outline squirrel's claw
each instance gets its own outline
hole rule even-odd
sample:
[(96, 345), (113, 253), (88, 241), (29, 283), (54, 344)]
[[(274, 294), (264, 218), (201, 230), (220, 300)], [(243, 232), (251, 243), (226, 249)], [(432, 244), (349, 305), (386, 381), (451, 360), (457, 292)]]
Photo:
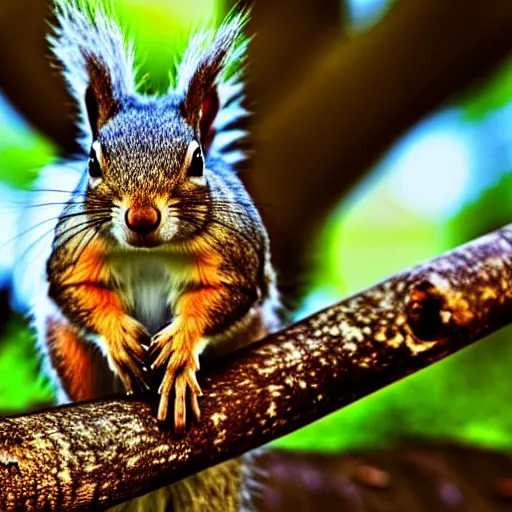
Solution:
[(125, 389), (128, 393), (132, 393), (136, 391), (145, 391), (149, 389), (148, 381), (148, 373), (146, 369), (146, 350), (143, 345), (149, 345), (150, 337), (142, 325), (132, 318), (126, 315), (119, 324), (120, 331), (112, 334), (109, 353), (109, 360), (111, 368), (119, 375)]
[(150, 348), (147, 353), (151, 371), (165, 366), (165, 372), (158, 391), (161, 396), (157, 416), (160, 421), (164, 421), (168, 418), (170, 398), (173, 390), (175, 395), (174, 408), (174, 421), (176, 433), (183, 433), (186, 426), (186, 416), (187, 394), (190, 396), (191, 408), (197, 420), (200, 416), (198, 397), (203, 394), (197, 381), (196, 374), (199, 368), (197, 345), (187, 340), (187, 332), (180, 329), (178, 325), (171, 323), (165, 327), (153, 337)]
[(170, 372), (166, 372), (159, 390), (161, 395), (158, 412), (158, 419), (164, 422), (167, 418), (169, 407), (169, 400), (171, 392), (174, 386), (175, 395), (174, 410), (174, 418), (175, 432), (178, 434), (183, 434), (186, 426), (186, 405), (187, 389), (190, 393), (191, 407), (196, 419), (200, 420), (200, 410), (197, 397), (203, 394), (197, 382), (194, 369), (183, 369), (177, 374)]
[(112, 358), (112, 364), (120, 378), (127, 393), (131, 394), (137, 391), (145, 391), (149, 389), (149, 386), (147, 382), (147, 371), (136, 361), (126, 356), (122, 358)]
[(152, 340), (151, 345), (148, 351), (147, 355), (151, 370), (153, 370), (162, 366), (168, 361), (170, 360), (173, 350), (173, 343), (166, 336), (157, 334)]
[(175, 393), (174, 412), (174, 423), (176, 433), (181, 434), (185, 431), (186, 423), (186, 405), (187, 391), (189, 392), (192, 410), (196, 419), (200, 419), (200, 411), (197, 397), (202, 395), (201, 389), (197, 381), (196, 372), (199, 367), (197, 358), (191, 354), (187, 356), (182, 352), (176, 351), (172, 351), (159, 391), (161, 396), (157, 416), (160, 421), (165, 421), (168, 416), (170, 396), (173, 389)]

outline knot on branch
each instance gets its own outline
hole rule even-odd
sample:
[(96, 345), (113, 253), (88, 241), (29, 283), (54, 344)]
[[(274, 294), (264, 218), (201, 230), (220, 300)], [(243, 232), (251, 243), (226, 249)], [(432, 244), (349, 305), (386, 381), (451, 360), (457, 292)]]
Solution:
[(447, 302), (441, 290), (428, 280), (425, 280), (412, 287), (409, 294), (406, 310), (409, 328), (416, 339), (423, 341), (428, 341), (441, 340), (448, 337), (450, 332), (451, 322), (453, 317), (452, 313), (447, 306)]

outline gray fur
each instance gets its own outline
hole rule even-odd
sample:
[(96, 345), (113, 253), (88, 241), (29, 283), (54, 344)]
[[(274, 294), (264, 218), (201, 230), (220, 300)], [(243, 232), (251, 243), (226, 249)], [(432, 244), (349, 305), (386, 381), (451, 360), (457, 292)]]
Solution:
[[(36, 274), (40, 286), (34, 302), (33, 313), (46, 369), (53, 380), (66, 378), (58, 370), (45, 343), (46, 321), (49, 314), (76, 327), (85, 341), (106, 350), (101, 339), (88, 329), (87, 312), (76, 307), (72, 288), (59, 289), (59, 277), (76, 259), (77, 251), (69, 251), (62, 238), (69, 226), (78, 221), (69, 215), (85, 212), (92, 218), (96, 207), (111, 212), (105, 230), (91, 234), (116, 240), (115, 226), (122, 224), (123, 212), (119, 201), (126, 196), (138, 197), (142, 200), (160, 195), (179, 200), (176, 217), (179, 221), (179, 240), (163, 240), (165, 258), (169, 256), (165, 244), (196, 236), (208, 238), (208, 243), (223, 249), (223, 270), (234, 276), (224, 299), (214, 306), (211, 317), (212, 323), (206, 335), (215, 341), (211, 355), (216, 355), (261, 337), (277, 327), (279, 302), (270, 258), (268, 238), (257, 210), (235, 172), (237, 163), (245, 157), (238, 144), (247, 136), (238, 124), (248, 114), (242, 106), (243, 86), (239, 80), (247, 46), (242, 31), (248, 17), (247, 13), (232, 15), (218, 31), (206, 30), (193, 38), (178, 67), (174, 86), (162, 97), (146, 97), (137, 92), (132, 44), (126, 44), (123, 32), (105, 7), (90, 8), (85, 0), (55, 0), (58, 25), (50, 39), (55, 54), (62, 64), (65, 77), (80, 108), (83, 149), (88, 153), (94, 140), (101, 145), (105, 162), (100, 185), (92, 187), (88, 178), (87, 163), (76, 164), (83, 174), (65, 186), (70, 194), (48, 199), (44, 194), (36, 199), (40, 202), (63, 201), (52, 243), (46, 243), (38, 263), (49, 262), (45, 272), (39, 264)], [(241, 485), (248, 467), (238, 460), (225, 463), (172, 486), (121, 506), (116, 510), (181, 510), (186, 511), (249, 510), (248, 499)], [(131, 314), (143, 322), (150, 331), (158, 329), (168, 309), (154, 306), (168, 291), (166, 281), (176, 278), (164, 273), (158, 261), (158, 249), (138, 249), (123, 247), (119, 245), (112, 255), (113, 274), (119, 273), (113, 283), (98, 283), (120, 288), (131, 307)], [(216, 89), (220, 108), (213, 122), (214, 136), (207, 148), (203, 148), (206, 166), (203, 185), (188, 180), (183, 164), (191, 141), (200, 139), (198, 120), (203, 96), (212, 88)], [(107, 394), (118, 389), (120, 382), (104, 363), (101, 378), (106, 383), (102, 391)], [(98, 107), (97, 125), (91, 117), (85, 98), (89, 89)], [(44, 185), (54, 189), (58, 179), (56, 172), (48, 170)], [(141, 253), (148, 257), (148, 268), (141, 268)], [(67, 400), (65, 389), (62, 385), (60, 400)], [(195, 217), (192, 222), (186, 217), (192, 213)], [(151, 301), (144, 296), (152, 293)]]
[[(49, 39), (53, 52), (62, 65), (64, 76), (80, 110), (80, 127), (82, 134), (81, 140), (84, 151), (88, 154), (94, 135), (88, 119), (85, 97), (87, 89), (94, 80), (121, 108), (123, 104), (137, 96), (137, 86), (133, 44), (126, 41), (126, 37), (113, 15), (112, 10), (100, 2), (97, 7), (91, 7), (87, 0), (54, 0), (58, 25)], [(235, 128), (249, 113), (240, 105), (243, 98), (243, 86), (239, 79), (244, 67), (248, 42), (242, 31), (248, 19), (248, 12), (232, 15), (217, 31), (207, 29), (192, 37), (186, 51), (176, 69), (175, 87), (171, 86), (168, 96), (184, 100), (185, 109), (197, 110), (205, 84), (217, 87), (220, 104), (220, 110), (215, 120), (215, 135), (210, 148), (212, 153), (221, 154), (230, 164), (237, 164), (245, 159), (246, 155), (236, 147), (236, 142), (246, 140), (247, 132)], [(229, 148), (226, 142), (226, 130), (231, 133)]]

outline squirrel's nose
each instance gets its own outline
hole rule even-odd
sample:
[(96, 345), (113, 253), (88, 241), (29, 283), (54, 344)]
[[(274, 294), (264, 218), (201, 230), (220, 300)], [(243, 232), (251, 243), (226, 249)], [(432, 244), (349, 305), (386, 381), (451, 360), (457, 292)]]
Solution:
[(147, 207), (132, 207), (127, 210), (125, 216), (125, 221), (128, 228), (136, 233), (144, 235), (155, 231), (159, 226), (161, 219), (161, 215), (158, 209), (151, 206)]

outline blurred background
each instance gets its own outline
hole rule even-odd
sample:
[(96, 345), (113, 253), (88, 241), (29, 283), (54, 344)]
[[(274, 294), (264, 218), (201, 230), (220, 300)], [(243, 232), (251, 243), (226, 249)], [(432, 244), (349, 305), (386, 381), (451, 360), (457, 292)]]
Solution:
[[(269, 226), (283, 292), (295, 319), (319, 310), (400, 270), (420, 262), (512, 220), (512, 73), (512, 7), (509, 0), (432, 2), (428, 0), (284, 0), (280, 2), (257, 0), (249, 32), (258, 34), (251, 43), (247, 105), (254, 110), (255, 153), (252, 170), (243, 175)], [(50, 3), (42, 0), (2, 0), (0, 7), (0, 286), (0, 413), (9, 414), (33, 409), (52, 402), (52, 389), (38, 373), (40, 367), (26, 317), (27, 297), (12, 298), (11, 282), (21, 205), (41, 167), (75, 153), (74, 108), (56, 68), (50, 65), (45, 37), (52, 19)], [(512, 328), (507, 330), (275, 443), (282, 448), (333, 451), (393, 446), (416, 439), (448, 440), (507, 450), (512, 448)], [(233, 4), (226, 0), (115, 0), (116, 13), (135, 42), (137, 61), (145, 92), (163, 92), (169, 85), (169, 71), (194, 28), (221, 21)]]

